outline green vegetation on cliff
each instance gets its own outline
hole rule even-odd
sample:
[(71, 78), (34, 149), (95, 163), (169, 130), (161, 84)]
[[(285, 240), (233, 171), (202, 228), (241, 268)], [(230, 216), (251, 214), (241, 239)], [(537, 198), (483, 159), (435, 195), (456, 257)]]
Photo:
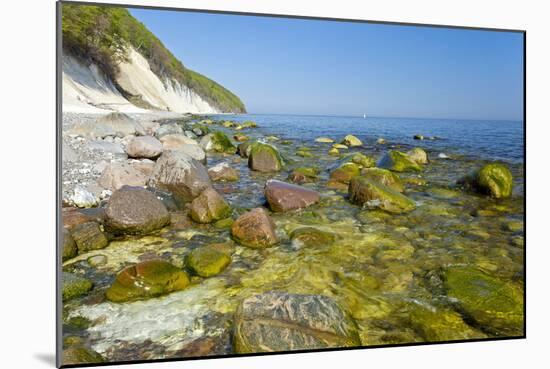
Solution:
[(153, 72), (158, 75), (174, 79), (190, 88), (210, 104), (222, 111), (241, 113), (246, 112), (244, 105), (238, 97), (222, 86), (206, 77), (185, 67), (162, 43), (159, 39), (129, 13), (128, 9), (108, 6), (95, 6), (72, 4), (63, 4), (62, 11), (62, 25), (63, 47), (66, 52), (82, 60), (95, 63), (114, 81), (118, 71), (117, 65), (126, 58), (126, 47), (130, 45), (143, 55), (148, 61)]

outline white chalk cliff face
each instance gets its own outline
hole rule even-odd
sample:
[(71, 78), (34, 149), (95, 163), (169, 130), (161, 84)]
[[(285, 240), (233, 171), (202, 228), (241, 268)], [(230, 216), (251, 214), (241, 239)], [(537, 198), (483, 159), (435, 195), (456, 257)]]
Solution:
[[(176, 81), (167, 79), (161, 80), (151, 69), (146, 59), (133, 48), (129, 48), (127, 61), (119, 65), (120, 72), (116, 81), (124, 90), (133, 95), (140, 96), (142, 100), (152, 106), (152, 110), (161, 110), (182, 113), (219, 113), (220, 111), (210, 105), (192, 90)], [(136, 106), (129, 101), (118, 91), (113, 82), (106, 78), (96, 65), (86, 66), (71, 56), (63, 54), (63, 112), (93, 113), (103, 113), (111, 111), (118, 111), (128, 113), (139, 113), (150, 111)]]

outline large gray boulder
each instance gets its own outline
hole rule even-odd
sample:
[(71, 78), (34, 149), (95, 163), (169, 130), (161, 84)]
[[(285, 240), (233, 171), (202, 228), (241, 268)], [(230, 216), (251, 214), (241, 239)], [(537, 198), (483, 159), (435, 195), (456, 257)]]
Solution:
[(291, 294), (283, 292), (270, 292), (246, 298), (237, 309), (235, 321), (234, 344), (237, 353), (277, 352), (285, 351), (357, 346), (361, 344), (355, 323), (339, 306), (336, 302), (327, 296)]
[(106, 189), (113, 191), (120, 189), (123, 185), (134, 186), (145, 186), (149, 177), (143, 171), (128, 163), (116, 163), (116, 162), (108, 165), (103, 171), (98, 181), (99, 185)]
[(113, 193), (105, 210), (105, 225), (106, 229), (116, 234), (146, 234), (163, 227), (170, 222), (170, 216), (164, 204), (151, 192), (139, 187), (125, 186)]
[(102, 126), (115, 132), (115, 135), (121, 138), (130, 135), (145, 135), (146, 132), (139, 122), (124, 113), (114, 112), (101, 117), (96, 123), (96, 126), (100, 127)]
[(158, 157), (162, 153), (163, 149), (163, 145), (159, 140), (154, 137), (150, 136), (139, 136), (131, 139), (126, 146), (125, 150), (129, 157), (136, 158), (145, 158), (152, 159)]
[(183, 203), (191, 201), (202, 193), (203, 190), (212, 186), (207, 170), (201, 163), (188, 155), (180, 151), (166, 151), (158, 158), (149, 182), (149, 186), (170, 192), (178, 201)]

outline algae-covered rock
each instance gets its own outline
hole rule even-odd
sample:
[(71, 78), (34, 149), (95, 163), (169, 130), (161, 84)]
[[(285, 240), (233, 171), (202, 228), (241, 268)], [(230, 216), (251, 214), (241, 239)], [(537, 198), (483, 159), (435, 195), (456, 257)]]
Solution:
[(184, 289), (189, 285), (189, 279), (187, 275), (184, 271), (165, 261), (159, 260), (148, 260), (131, 266), (124, 269), (118, 273), (113, 283), (106, 292), (107, 299), (114, 302), (123, 302), (151, 298), (156, 297)]
[(315, 142), (322, 143), (333, 143), (334, 141), (333, 139), (326, 137), (319, 137), (315, 139)]
[(230, 154), (234, 154), (237, 150), (226, 134), (220, 131), (215, 131), (217, 132), (210, 133), (202, 138), (200, 142), (201, 147), (206, 151), (212, 151), (220, 153)]
[(297, 241), (306, 246), (317, 246), (331, 244), (335, 241), (336, 237), (333, 233), (323, 231), (313, 227), (302, 227), (296, 229), (291, 232), (289, 236), (292, 241)]
[(271, 292), (250, 297), (242, 301), (236, 312), (234, 336), (234, 348), (237, 353), (279, 352), (282, 351), (359, 346), (361, 342), (354, 322), (342, 308), (327, 296), (290, 294), (282, 292)]
[(81, 296), (86, 293), (92, 289), (93, 285), (91, 281), (85, 278), (72, 273), (64, 272), (62, 274), (62, 297), (63, 301), (69, 300), (75, 297)]
[(426, 152), (422, 149), (417, 147), (407, 152), (407, 154), (410, 159), (418, 164), (427, 164), (428, 162), (428, 156)]
[(319, 174), (319, 170), (317, 168), (305, 167), (300, 167), (295, 169), (289, 174), (288, 178), (291, 182), (298, 183), (307, 183), (314, 182), (317, 178)]
[(481, 326), (484, 331), (501, 336), (509, 336), (522, 335), (524, 320), (523, 290), (518, 286), (510, 282), (505, 282), (489, 275), (473, 267), (456, 266), (447, 268), (444, 272), (444, 286), (448, 297), (455, 302), (459, 309)]
[(409, 158), (410, 157), (406, 154), (395, 150), (391, 150), (382, 156), (377, 165), (378, 167), (398, 172), (418, 172), (422, 170), (419, 164)]
[(243, 214), (236, 220), (234, 222), (231, 227), (231, 235), (240, 244), (253, 248), (264, 248), (269, 247), (277, 243), (278, 239), (275, 230), (275, 225), (272, 219), (263, 208), (256, 208)]
[(334, 156), (339, 156), (340, 154), (339, 150), (338, 149), (333, 147), (334, 148), (331, 148), (328, 152), (329, 155)]
[(375, 159), (371, 157), (361, 153), (354, 153), (345, 158), (345, 161), (354, 163), (358, 165), (362, 168), (369, 168), (373, 167), (377, 164), (376, 163)]
[(363, 142), (356, 137), (350, 134), (348, 135), (346, 135), (342, 141), (341, 144), (351, 147), (361, 146)]
[(472, 339), (487, 338), (483, 332), (477, 330), (465, 323), (459, 313), (449, 310), (425, 307), (417, 304), (411, 307), (409, 316), (412, 327), (428, 342), (461, 340)]
[(248, 142), (243, 142), (237, 146), (237, 154), (243, 158), (247, 158), (249, 157), (252, 146), (252, 143)]
[(250, 151), (248, 159), (248, 165), (252, 170), (262, 172), (276, 172), (281, 170), (283, 165), (282, 159), (278, 151), (274, 146), (258, 142), (252, 145)]
[(249, 139), (249, 137), (243, 134), (235, 134), (233, 137), (237, 142), (241, 142), (248, 141)]
[(398, 192), (380, 183), (374, 181), (366, 177), (356, 177), (351, 180), (348, 191), (351, 202), (359, 205), (366, 206), (370, 208), (378, 208), (391, 213), (402, 213), (414, 210), (416, 204), (412, 200)]
[(93, 364), (104, 363), (105, 359), (98, 353), (90, 349), (80, 346), (72, 346), (63, 350), (62, 359), (62, 365), (79, 365)]
[(345, 189), (350, 182), (352, 178), (360, 175), (361, 167), (357, 164), (351, 162), (347, 162), (342, 165), (334, 170), (330, 173), (329, 178), (328, 186), (332, 188), (338, 188)]
[(79, 253), (84, 253), (92, 250), (96, 250), (104, 248), (108, 245), (108, 240), (107, 238), (100, 228), (99, 224), (95, 222), (88, 222), (77, 225), (71, 229), (71, 235), (74, 240), (78, 249)]
[(202, 277), (210, 277), (220, 273), (231, 263), (231, 257), (227, 254), (216, 249), (217, 248), (205, 246), (193, 250), (186, 258), (186, 266), (195, 274)]
[(398, 192), (403, 192), (404, 190), (402, 182), (398, 175), (388, 170), (380, 168), (366, 168), (361, 171), (361, 176), (368, 178), (372, 180), (380, 183)]
[(347, 146), (343, 144), (334, 144), (333, 143), (332, 148), (338, 149), (340, 149), (338, 150), (343, 149), (343, 150), (348, 149), (348, 146)]
[(67, 229), (63, 229), (62, 250), (62, 260), (65, 261), (77, 256), (78, 252), (78, 249), (76, 244), (70, 233)]
[(194, 221), (200, 223), (211, 223), (228, 217), (231, 212), (231, 208), (220, 194), (219, 194), (212, 188), (207, 188), (196, 198), (192, 201), (189, 214)]
[(304, 187), (275, 180), (268, 180), (264, 189), (265, 196), (271, 210), (275, 212), (283, 212), (293, 210), (302, 209), (316, 203), (320, 200), (320, 196), (318, 192)]
[(110, 198), (105, 211), (105, 225), (108, 230), (116, 234), (146, 234), (163, 227), (170, 222), (170, 216), (164, 204), (151, 192), (139, 187), (134, 187), (124, 186), (119, 190), (115, 191)]
[(483, 194), (485, 194), (497, 199), (511, 196), (513, 188), (513, 177), (509, 169), (505, 164), (499, 163), (490, 163), (485, 165), (471, 174), (459, 180), (459, 184)]

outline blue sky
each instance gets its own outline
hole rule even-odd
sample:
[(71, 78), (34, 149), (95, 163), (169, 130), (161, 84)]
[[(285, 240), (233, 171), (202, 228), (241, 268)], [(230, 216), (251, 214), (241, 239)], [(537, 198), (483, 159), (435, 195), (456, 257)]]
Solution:
[(205, 75), (231, 90), (242, 99), (250, 113), (276, 113), (338, 115), (361, 115), (365, 113), (370, 116), (479, 119), (521, 120), (523, 115), (523, 36), (519, 33), (323, 21), (135, 9), (130, 9), (131, 13), (148, 27), (187, 67)]

